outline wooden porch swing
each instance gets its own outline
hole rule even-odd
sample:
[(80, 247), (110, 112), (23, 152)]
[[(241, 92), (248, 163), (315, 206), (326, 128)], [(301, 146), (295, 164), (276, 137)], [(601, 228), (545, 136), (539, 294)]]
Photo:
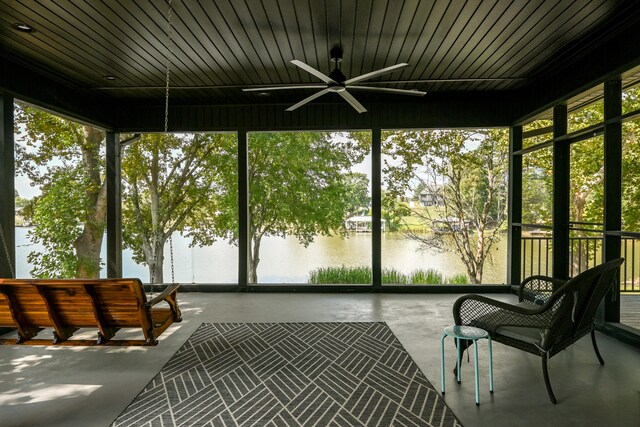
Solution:
[[(0, 326), (17, 329), (18, 339), (0, 339), (0, 344), (57, 345), (89, 346), (94, 345), (157, 345), (157, 339), (172, 323), (181, 321), (181, 314), (176, 297), (179, 284), (175, 283), (173, 263), (173, 249), (171, 244), (172, 283), (156, 296), (151, 295), (148, 301), (140, 279), (24, 279), (0, 278)], [(165, 109), (165, 134), (168, 130), (169, 81), (172, 50), (171, 0), (169, 0), (167, 18), (169, 37), (166, 72)], [(115, 333), (122, 328), (141, 328), (144, 335), (144, 340), (113, 340)], [(98, 340), (82, 339), (70, 339), (79, 328), (98, 328)], [(0, 235), (11, 274), (15, 276), (1, 223)], [(53, 328), (53, 340), (34, 339), (43, 328)], [(164, 301), (168, 303), (168, 308), (154, 307)]]

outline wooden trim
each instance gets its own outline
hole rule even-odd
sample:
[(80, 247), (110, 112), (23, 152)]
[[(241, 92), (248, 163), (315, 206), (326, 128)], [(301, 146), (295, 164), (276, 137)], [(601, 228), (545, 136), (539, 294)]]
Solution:
[(569, 236), (570, 204), (570, 145), (559, 140), (567, 133), (567, 105), (556, 105), (553, 111), (554, 134), (553, 159), (553, 278), (569, 279), (569, 247), (570, 243)]
[(1, 241), (0, 242), (0, 277), (12, 277), (12, 271), (15, 272), (15, 201), (14, 193), (15, 181), (15, 157), (14, 124), (14, 99), (10, 96), (4, 95), (0, 95), (0, 190), (0, 222), (7, 247), (8, 255), (8, 259)]
[(604, 122), (601, 122), (570, 133), (565, 134), (554, 138), (555, 142), (566, 142), (570, 144), (595, 137), (604, 134)]
[[(612, 122), (608, 119), (622, 115), (622, 83), (620, 79), (614, 79), (604, 83), (604, 119), (606, 124), (604, 128), (604, 206), (603, 231), (620, 231), (622, 227), (622, 160), (623, 156), (622, 143), (622, 121)], [(608, 322), (620, 322), (620, 297), (619, 274), (615, 281), (615, 285), (608, 291), (607, 296), (604, 300), (604, 313), (598, 313), (604, 316), (604, 320)], [(609, 261), (621, 257), (621, 237), (614, 235), (604, 234), (603, 255), (603, 261)]]
[(542, 135), (553, 132), (553, 126), (547, 126), (547, 127), (535, 129), (530, 130), (522, 133), (522, 139), (525, 139), (533, 137)]
[(371, 133), (372, 137), (371, 162), (372, 210), (372, 231), (371, 235), (372, 239), (372, 283), (373, 289), (378, 290), (382, 287), (382, 233), (381, 229), (382, 223), (382, 168), (381, 155), (382, 133), (380, 128), (374, 128)]
[(246, 130), (238, 130), (237, 135), (237, 173), (238, 181), (237, 185), (238, 195), (238, 228), (238, 286), (242, 289), (246, 288), (248, 284), (248, 272), (249, 266), (248, 262), (251, 245), (249, 239), (249, 206), (248, 147), (248, 134)]
[(107, 241), (107, 277), (112, 278), (117, 278), (122, 277), (122, 222), (121, 189), (122, 178), (121, 173), (121, 149), (120, 134), (112, 132), (106, 132), (106, 158), (107, 212), (106, 237)]
[(554, 142), (553, 140), (549, 140), (523, 149), (517, 150), (513, 152), (513, 155), (523, 155), (538, 151), (539, 150), (553, 146)]
[(523, 137), (522, 126), (512, 126), (509, 132), (509, 149), (511, 154), (509, 158), (509, 169), (508, 198), (509, 206), (508, 210), (507, 273), (507, 280), (510, 285), (516, 285), (520, 283), (521, 279), (521, 241), (522, 227), (516, 225), (522, 221), (522, 156), (514, 154), (522, 149)]

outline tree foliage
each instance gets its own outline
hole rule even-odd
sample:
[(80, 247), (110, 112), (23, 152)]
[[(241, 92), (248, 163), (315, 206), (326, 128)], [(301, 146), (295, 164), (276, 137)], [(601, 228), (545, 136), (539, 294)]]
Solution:
[(122, 161), (123, 185), (123, 238), (125, 246), (133, 250), (134, 261), (148, 265), (151, 283), (163, 283), (164, 245), (175, 231), (188, 232), (187, 226), (197, 227), (203, 213), (202, 206), (208, 205), (215, 209), (220, 195), (215, 180), (217, 168), (228, 168), (235, 154), (230, 149), (235, 143), (235, 136), (228, 134), (193, 134), (185, 135), (163, 134), (146, 134), (138, 141), (126, 147)]
[[(307, 246), (319, 235), (344, 235), (343, 223), (346, 216), (364, 202), (365, 184), (363, 177), (348, 172), (353, 165), (361, 162), (370, 146), (365, 137), (359, 139), (339, 138), (328, 133), (312, 132), (282, 132), (278, 133), (250, 133), (248, 163), (250, 252), (249, 259), (249, 282), (258, 283), (257, 269), (259, 264), (262, 239), (266, 236), (294, 236), (302, 245)], [(220, 235), (227, 235), (237, 240), (237, 199), (227, 197), (216, 200), (217, 205), (207, 206), (207, 211), (214, 214), (207, 219), (212, 227), (200, 227), (190, 232), (199, 244), (207, 244)], [(221, 170), (219, 185), (224, 188), (236, 188), (237, 176), (230, 170)]]
[(458, 130), (438, 130), (434, 131), (402, 131), (387, 133), (383, 139), (382, 151), (387, 157), (384, 162), (383, 173), (386, 177), (385, 206), (403, 206), (397, 202), (419, 185), (443, 200), (441, 204), (430, 209), (413, 210), (413, 215), (417, 217), (430, 229), (447, 233), (435, 232), (427, 234), (419, 234), (409, 229), (406, 233), (409, 238), (419, 241), (425, 247), (455, 252), (463, 262), (472, 283), (481, 283), (484, 265), (499, 238), (498, 233), (505, 218), (508, 146), (506, 130), (474, 131)]
[[(622, 191), (622, 213), (623, 229), (630, 231), (640, 231), (640, 129), (640, 119), (636, 119), (630, 121), (624, 122), (622, 135), (623, 141), (622, 180), (623, 184)], [(623, 96), (623, 112), (630, 112), (640, 110), (640, 86), (635, 86), (624, 91)]]
[(29, 233), (30, 241), (44, 246), (46, 252), (31, 252), (27, 259), (35, 265), (31, 274), (35, 277), (98, 277), (100, 270), (100, 253), (106, 220), (106, 184), (104, 180), (103, 144), (104, 133), (96, 129), (55, 116), (39, 109), (18, 105), (16, 109), (16, 132), (20, 135), (16, 147), (16, 173), (27, 175), (33, 184), (41, 187), (43, 194), (24, 207), (35, 226)]

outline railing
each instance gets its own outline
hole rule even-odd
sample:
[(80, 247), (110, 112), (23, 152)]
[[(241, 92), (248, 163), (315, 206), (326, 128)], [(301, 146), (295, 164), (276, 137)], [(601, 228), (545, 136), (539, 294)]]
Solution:
[[(521, 242), (522, 265), (521, 270), (523, 278), (535, 275), (552, 276), (552, 237), (522, 237)], [(574, 276), (587, 269), (602, 263), (602, 247), (603, 239), (599, 237), (571, 237), (570, 242), (570, 276)], [(624, 237), (621, 240), (621, 256), (625, 258), (625, 262), (621, 268), (620, 277), (620, 292), (640, 292), (640, 238)]]

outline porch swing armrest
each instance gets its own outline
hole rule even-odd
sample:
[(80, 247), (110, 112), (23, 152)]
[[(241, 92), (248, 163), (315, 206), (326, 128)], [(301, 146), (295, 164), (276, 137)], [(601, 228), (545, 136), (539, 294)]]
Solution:
[(151, 300), (146, 303), (146, 307), (150, 308), (163, 301), (167, 300), (168, 298), (175, 299), (175, 294), (180, 286), (177, 282), (169, 285), (159, 294)]

